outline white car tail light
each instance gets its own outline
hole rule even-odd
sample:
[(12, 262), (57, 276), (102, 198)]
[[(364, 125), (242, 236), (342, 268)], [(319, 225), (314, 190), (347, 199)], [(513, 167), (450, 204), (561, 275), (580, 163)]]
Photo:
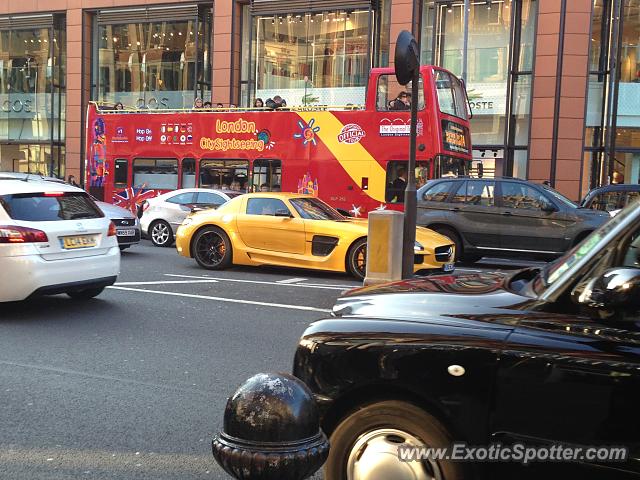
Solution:
[(29, 243), (48, 242), (48, 238), (45, 232), (43, 231), (31, 228), (18, 226), (0, 226), (0, 244), (7, 243), (15, 244), (18, 243)]
[(110, 222), (108, 232), (108, 236), (116, 236), (117, 234), (117, 230), (115, 224), (112, 222)]

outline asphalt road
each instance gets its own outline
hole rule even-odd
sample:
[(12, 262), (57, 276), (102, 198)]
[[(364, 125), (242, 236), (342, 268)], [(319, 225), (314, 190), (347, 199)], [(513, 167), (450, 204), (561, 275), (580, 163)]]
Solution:
[[(295, 344), (309, 322), (327, 315), (338, 294), (359, 284), (345, 275), (294, 270), (237, 268), (221, 272), (204, 271), (192, 261), (178, 256), (173, 248), (159, 249), (146, 242), (123, 253), (122, 272), (117, 284), (92, 301), (78, 302), (61, 295), (0, 307), (0, 480), (73, 479), (229, 479), (215, 463), (210, 450), (211, 436), (219, 430), (227, 396), (246, 378), (260, 371), (290, 371)], [(496, 268), (496, 262), (485, 261), (462, 269)], [(514, 268), (519, 263), (507, 262), (507, 268)]]

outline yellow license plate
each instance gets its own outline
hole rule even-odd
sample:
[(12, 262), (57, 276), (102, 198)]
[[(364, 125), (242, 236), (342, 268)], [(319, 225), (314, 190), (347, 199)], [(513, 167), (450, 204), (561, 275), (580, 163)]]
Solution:
[(95, 247), (97, 243), (96, 242), (96, 237), (88, 235), (83, 235), (81, 236), (69, 236), (61, 238), (62, 248), (65, 249), (73, 249)]

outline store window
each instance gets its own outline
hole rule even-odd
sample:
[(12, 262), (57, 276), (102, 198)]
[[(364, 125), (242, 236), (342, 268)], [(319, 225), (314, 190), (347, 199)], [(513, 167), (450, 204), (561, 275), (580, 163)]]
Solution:
[(635, 0), (594, 0), (592, 19), (592, 39), (589, 59), (590, 73), (587, 106), (583, 184), (583, 192), (591, 187), (611, 183), (640, 183), (640, 52), (638, 48), (640, 35), (640, 6)]
[(133, 184), (136, 188), (173, 190), (178, 188), (178, 163), (177, 159), (138, 158), (133, 161)]
[(229, 191), (247, 193), (249, 185), (248, 178), (248, 171), (249, 161), (240, 160), (203, 159), (200, 162), (200, 187), (218, 189), (224, 191)]
[[(210, 70), (209, 51), (211, 27), (210, 9), (195, 9), (191, 18), (161, 21), (143, 21), (124, 23), (113, 19), (114, 13), (99, 14), (94, 41), (94, 77), (96, 86), (93, 93), (93, 99), (112, 105), (120, 101), (125, 107), (146, 109), (191, 108), (196, 95), (210, 101)], [(133, 9), (130, 17), (140, 16), (139, 9)], [(168, 7), (166, 18), (172, 18), (172, 7)]]
[(245, 60), (251, 67), (251, 77), (248, 81), (251, 86), (249, 103), (253, 104), (254, 98), (267, 99), (279, 94), (289, 105), (336, 105), (363, 104), (365, 100), (365, 89), (370, 68), (372, 64), (371, 40), (376, 18), (371, 9), (352, 9), (298, 14), (254, 15), (252, 19), (252, 30), (251, 61)]
[(64, 145), (65, 86), (66, 38), (64, 30), (64, 15), (44, 15), (34, 16), (0, 17), (0, 24), (4, 25), (0, 32), (0, 170), (39, 173), (54, 176), (64, 176)]
[[(501, 151), (507, 158), (488, 156), (475, 158), (474, 162), (483, 164), (488, 172), (525, 177), (531, 100), (531, 76), (537, 7), (537, 0), (475, 1), (468, 2), (467, 21), (465, 24), (465, 1), (424, 0), (421, 21), (421, 57), (423, 63), (432, 63), (446, 68), (465, 81), (473, 117), (471, 121), (472, 142), (476, 152)], [(511, 38), (521, 39), (517, 44), (511, 45)]]

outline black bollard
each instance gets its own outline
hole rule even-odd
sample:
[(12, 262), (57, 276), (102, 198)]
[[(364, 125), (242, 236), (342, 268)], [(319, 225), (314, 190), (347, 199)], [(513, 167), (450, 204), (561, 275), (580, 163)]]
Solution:
[(249, 378), (227, 401), (224, 418), (223, 429), (212, 441), (213, 456), (221, 467), (236, 479), (249, 480), (302, 480), (311, 476), (324, 464), (329, 452), (329, 442), (319, 426), (319, 418), (316, 404), (309, 389), (298, 379), (290, 375), (281, 373), (262, 373)]

